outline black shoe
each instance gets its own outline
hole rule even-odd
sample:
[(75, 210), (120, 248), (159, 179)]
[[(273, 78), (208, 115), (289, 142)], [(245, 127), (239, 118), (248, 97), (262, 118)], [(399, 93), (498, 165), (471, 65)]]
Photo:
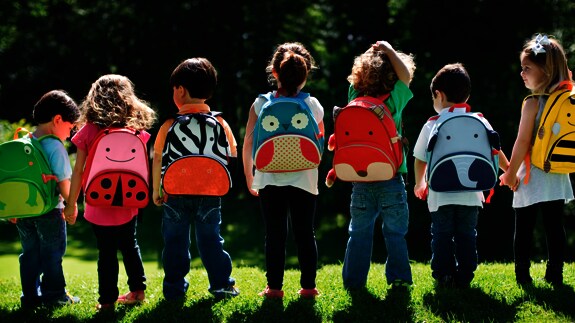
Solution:
[(435, 284), (437, 288), (454, 288), (455, 286), (454, 278), (450, 275), (446, 275), (442, 277), (441, 277), (438, 279), (436, 279)]

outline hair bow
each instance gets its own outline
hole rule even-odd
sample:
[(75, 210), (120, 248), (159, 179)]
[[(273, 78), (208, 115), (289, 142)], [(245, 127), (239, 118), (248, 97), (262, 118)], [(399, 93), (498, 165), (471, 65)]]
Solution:
[(535, 39), (535, 43), (532, 47), (532, 50), (534, 53), (536, 55), (540, 53), (546, 53), (546, 51), (544, 47), (544, 45), (549, 45), (550, 43), (549, 39), (548, 39), (547, 35), (544, 35), (538, 34)]

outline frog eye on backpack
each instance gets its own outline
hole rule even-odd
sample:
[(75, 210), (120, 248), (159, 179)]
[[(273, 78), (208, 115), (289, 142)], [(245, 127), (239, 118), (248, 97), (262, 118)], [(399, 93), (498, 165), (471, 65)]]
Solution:
[(24, 149), (24, 153), (28, 155), (32, 153), (32, 148), (29, 146), (25, 146)]

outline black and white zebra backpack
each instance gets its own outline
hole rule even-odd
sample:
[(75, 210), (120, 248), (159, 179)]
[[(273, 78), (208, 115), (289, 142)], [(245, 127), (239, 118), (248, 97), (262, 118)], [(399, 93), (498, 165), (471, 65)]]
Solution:
[(178, 116), (168, 131), (162, 155), (162, 173), (160, 194), (164, 192), (169, 195), (182, 196), (190, 195), (195, 196), (223, 196), (228, 192), (232, 185), (231, 177), (229, 168), (231, 164), (231, 158), (230, 146), (223, 125), (215, 118), (222, 113), (213, 111), (208, 114), (204, 113), (195, 113)]

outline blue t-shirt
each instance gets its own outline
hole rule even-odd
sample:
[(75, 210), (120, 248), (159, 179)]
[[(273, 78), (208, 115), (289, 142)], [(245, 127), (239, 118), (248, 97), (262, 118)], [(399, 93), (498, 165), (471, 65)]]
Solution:
[[(40, 141), (40, 142), (48, 160), (51, 169), (54, 175), (58, 178), (58, 182), (71, 178), (72, 172), (68, 153), (63, 144), (58, 138), (49, 137)], [(60, 198), (59, 204), (55, 207), (60, 208), (64, 207), (62, 198)]]

